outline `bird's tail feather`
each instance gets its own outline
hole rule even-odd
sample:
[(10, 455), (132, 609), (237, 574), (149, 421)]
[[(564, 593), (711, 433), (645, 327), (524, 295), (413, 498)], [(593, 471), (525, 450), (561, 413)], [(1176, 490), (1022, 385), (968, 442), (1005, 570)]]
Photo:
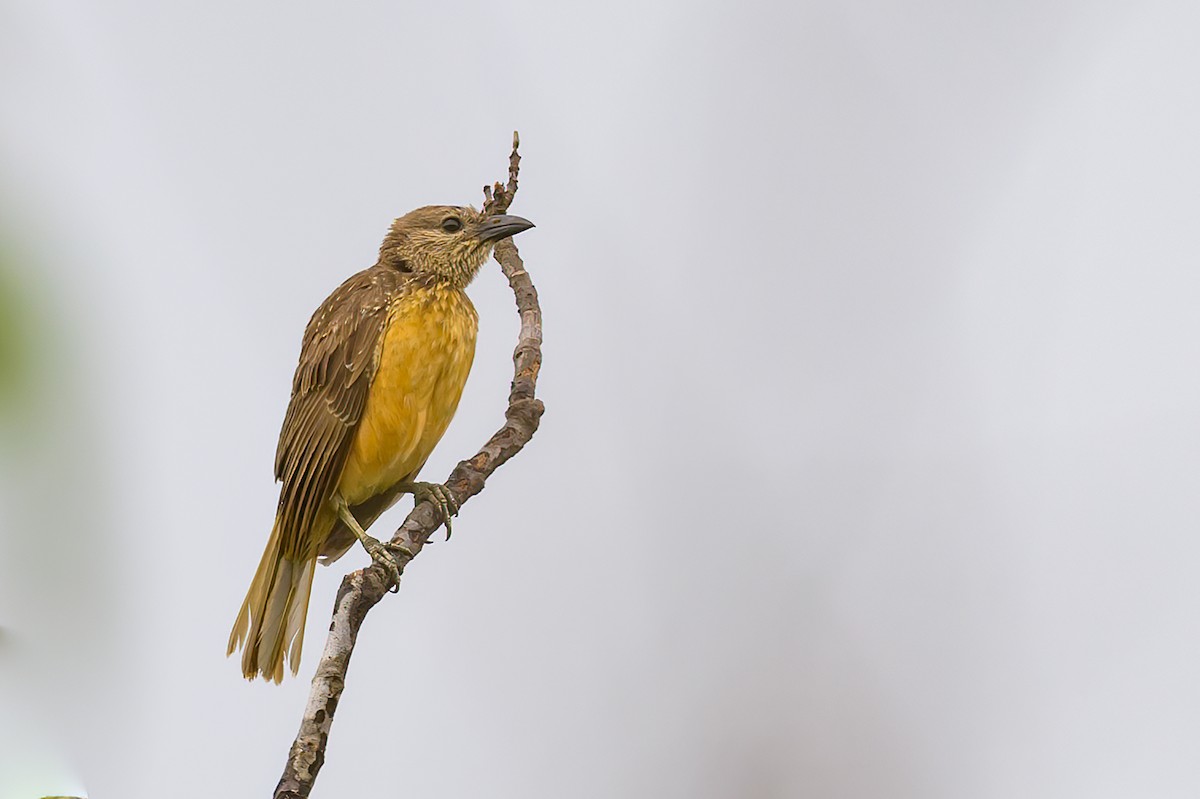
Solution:
[(294, 675), (298, 671), (308, 606), (316, 559), (295, 560), (283, 556), (277, 521), (229, 638), (227, 654), (232, 654), (237, 648), (242, 647), (242, 671), (249, 680), (261, 675), (265, 679), (281, 682), (286, 658)]

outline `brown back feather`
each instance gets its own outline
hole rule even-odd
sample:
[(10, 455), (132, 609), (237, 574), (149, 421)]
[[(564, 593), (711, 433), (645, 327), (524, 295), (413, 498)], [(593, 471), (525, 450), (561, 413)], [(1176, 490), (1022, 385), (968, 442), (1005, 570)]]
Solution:
[(392, 299), (410, 276), (378, 265), (351, 276), (320, 305), (307, 326), (294, 379), (291, 399), (282, 428), (275, 460), (275, 477), (282, 482), (278, 511), (283, 556), (291, 559), (316, 557), (321, 545), (310, 534), (318, 515), (334, 493), (365, 406), (368, 391), (378, 364), (378, 350)]

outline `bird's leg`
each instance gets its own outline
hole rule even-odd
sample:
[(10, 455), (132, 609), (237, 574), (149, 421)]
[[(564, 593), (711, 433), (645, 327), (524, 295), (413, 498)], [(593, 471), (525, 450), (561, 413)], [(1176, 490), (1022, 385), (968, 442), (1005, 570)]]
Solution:
[(395, 549), (407, 555), (410, 559), (415, 556), (413, 552), (402, 546), (389, 543), (385, 544), (366, 533), (362, 528), (346, 503), (340, 496), (335, 494), (334, 500), (339, 518), (354, 534), (375, 563), (379, 565), (387, 571), (393, 582), (392, 592), (398, 591), (400, 580), (400, 568), (395, 556), (391, 550)]
[(459, 505), (451, 491), (444, 484), (421, 482), (407, 482), (398, 484), (396, 488), (401, 492), (414, 494), (414, 507), (423, 501), (428, 500), (433, 503), (440, 513), (446, 529), (446, 541), (450, 538), (452, 532), (451, 521), (452, 517), (458, 513)]

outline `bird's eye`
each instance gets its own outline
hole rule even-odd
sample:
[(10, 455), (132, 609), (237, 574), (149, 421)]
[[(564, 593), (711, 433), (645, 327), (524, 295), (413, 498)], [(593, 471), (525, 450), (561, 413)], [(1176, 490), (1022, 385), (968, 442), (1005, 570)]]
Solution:
[(444, 231), (448, 233), (453, 233), (459, 231), (462, 227), (461, 221), (455, 217), (447, 217), (442, 221), (441, 226)]

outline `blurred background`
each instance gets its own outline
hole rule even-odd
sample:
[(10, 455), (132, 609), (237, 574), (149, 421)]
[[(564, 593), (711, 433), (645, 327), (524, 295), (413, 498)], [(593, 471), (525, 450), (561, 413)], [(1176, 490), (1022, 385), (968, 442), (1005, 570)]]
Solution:
[[(315, 795), (655, 797), (1194, 797), (1199, 789), (1200, 335), (1200, 105), (1195, 2), (855, 2), (363, 3), (3, 1), (0, 23), (0, 797), (269, 796), (296, 731), (340, 576), (368, 562), (360, 550), (317, 574), (301, 675), (279, 687), (244, 681), (224, 642), (269, 532), (277, 494), (271, 467), (302, 330), (315, 306), (350, 273), (369, 265), (392, 218), (425, 203), (480, 203), (482, 184), (503, 177), (512, 129), (521, 130), (524, 160), (515, 211), (539, 225), (519, 242), (545, 309), (544, 421), (536, 439), (463, 510), (453, 542), (430, 547), (365, 623)], [(518, 321), (495, 263), (472, 288), (482, 319), (477, 361), (457, 418), (423, 475), (440, 480), (501, 424)], [(387, 535), (409, 508), (403, 502), (373, 530)]]

